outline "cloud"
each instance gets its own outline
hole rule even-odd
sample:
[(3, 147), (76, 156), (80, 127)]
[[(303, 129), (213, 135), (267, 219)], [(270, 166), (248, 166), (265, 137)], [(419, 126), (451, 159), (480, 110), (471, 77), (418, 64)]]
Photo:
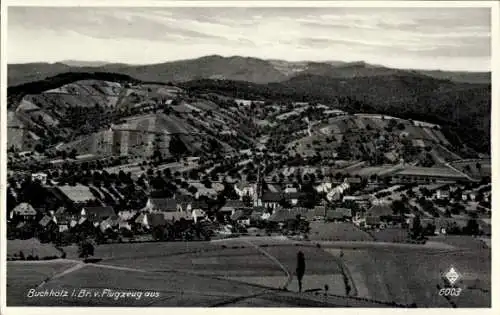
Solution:
[[(489, 9), (477, 8), (222, 8), (169, 8), (9, 7), (8, 24), (9, 37), (8, 42), (9, 62), (30, 61), (53, 61), (69, 59), (102, 60), (136, 63), (147, 63), (195, 57), (209, 54), (253, 56), (263, 58), (298, 60), (330, 60), (335, 59), (349, 61), (361, 60), (393, 66), (413, 63), (415, 68), (427, 67), (432, 59), (442, 61), (441, 69), (455, 69), (486, 70), (473, 67), (489, 67), (491, 55), (491, 19)], [(64, 49), (48, 50), (40, 47), (64, 46)]]

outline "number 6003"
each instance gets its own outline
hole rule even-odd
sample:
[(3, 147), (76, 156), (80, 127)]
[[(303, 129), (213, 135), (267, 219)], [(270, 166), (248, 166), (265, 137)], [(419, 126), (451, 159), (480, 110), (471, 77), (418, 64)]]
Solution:
[(462, 290), (461, 288), (444, 288), (439, 290), (439, 295), (442, 296), (459, 296)]

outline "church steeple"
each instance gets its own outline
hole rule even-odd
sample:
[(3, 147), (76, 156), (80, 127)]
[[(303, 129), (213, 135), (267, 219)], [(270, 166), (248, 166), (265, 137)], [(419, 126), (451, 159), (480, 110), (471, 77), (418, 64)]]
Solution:
[(254, 197), (254, 205), (255, 207), (260, 206), (262, 206), (262, 199), (261, 201), (262, 193), (262, 184), (261, 169), (261, 165), (258, 166), (257, 175), (257, 180), (255, 188)]

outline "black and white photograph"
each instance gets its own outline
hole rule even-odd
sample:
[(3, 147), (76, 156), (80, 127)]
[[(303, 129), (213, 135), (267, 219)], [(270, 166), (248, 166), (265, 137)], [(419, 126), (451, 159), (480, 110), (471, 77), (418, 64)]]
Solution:
[(43, 2), (28, 5), (12, 1), (2, 5), (2, 199), (2, 265), (6, 271), (3, 292), (7, 315), (11, 307), (50, 307), (91, 307), (149, 307), (324, 308), (478, 308), (492, 311), (492, 164), (492, 82), (494, 39), (498, 35), (498, 4), (494, 1), (452, 3), (427, 1), (359, 2), (313, 2), (207, 1), (145, 1), (123, 4), (118, 1)]

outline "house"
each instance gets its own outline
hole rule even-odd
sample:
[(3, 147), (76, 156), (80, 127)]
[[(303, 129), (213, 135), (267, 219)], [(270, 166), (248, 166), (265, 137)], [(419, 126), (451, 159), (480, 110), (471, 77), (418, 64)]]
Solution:
[(45, 185), (47, 183), (47, 179), (48, 175), (45, 173), (34, 173), (31, 175), (32, 181), (38, 181), (43, 185)]
[(267, 211), (264, 211), (261, 216), (261, 219), (266, 221), (267, 219), (268, 221), (271, 215), (271, 213)]
[(177, 211), (182, 211), (191, 212), (192, 208), (193, 201), (196, 200), (192, 197), (194, 196), (186, 195), (179, 195), (181, 196), (176, 196), (175, 201), (176, 199), (177, 207)]
[(108, 230), (112, 230), (112, 226), (111, 225), (108, 221), (107, 219), (102, 221), (101, 221), (99, 225), (99, 227), (102, 233), (104, 233), (108, 231)]
[(58, 226), (59, 230), (59, 232), (64, 232), (68, 230), (69, 230), (72, 220), (75, 221), (75, 226), (76, 224), (76, 218), (73, 216), (60, 211), (59, 212), (59, 208), (55, 213), (53, 217), (54, 220)]
[(171, 198), (149, 198), (147, 202), (145, 207), (141, 210), (143, 211), (150, 212), (176, 212), (178, 211), (177, 202), (175, 199)]
[(35, 219), (37, 215), (37, 211), (28, 203), (21, 203), (14, 208), (11, 213), (11, 218), (14, 217), (22, 218), (22, 220), (28, 221), (33, 220)]
[(350, 184), (346, 182), (344, 182), (330, 190), (327, 194), (327, 198), (330, 202), (331, 201), (339, 200), (342, 194), (344, 194), (344, 192), (350, 188)]
[(118, 220), (118, 228), (119, 230), (123, 229), (131, 231), (132, 230), (132, 226), (131, 225), (128, 221), (123, 219), (124, 218), (119, 217)]
[(110, 217), (112, 217), (116, 215), (114, 210), (113, 207), (107, 206), (102, 206), (98, 207), (86, 207), (82, 208), (82, 210), (80, 214), (82, 218), (84, 218), (94, 223), (99, 223), (104, 220)]
[(249, 218), (251, 222), (258, 222), (262, 220), (262, 218), (263, 212), (261, 211), (255, 210), (250, 214)]
[(240, 198), (247, 196), (253, 197), (256, 193), (256, 186), (253, 184), (246, 184), (248, 183), (240, 182), (242, 183), (238, 183), (234, 184), (234, 189), (237, 194)]
[(445, 190), (439, 189), (441, 190), (437, 190), (436, 194), (436, 198), (441, 200), (445, 199), (449, 199), (450, 197), (450, 192)]
[(319, 193), (326, 193), (330, 191), (333, 187), (333, 184), (331, 183), (323, 183), (315, 187), (315, 190)]
[(279, 203), (283, 198), (283, 195), (280, 193), (275, 193), (268, 191), (267, 191), (261, 196), (262, 203), (265, 208), (271, 209), (275, 209), (278, 207)]
[(305, 193), (297, 192), (289, 192), (291, 193), (286, 193), (283, 195), (284, 199), (288, 201), (292, 206), (296, 206), (301, 197), (302, 197), (306, 194)]
[(47, 230), (51, 228), (52, 227), (57, 226), (55, 221), (53, 217), (46, 215), (39, 221), (39, 225), (44, 229), (42, 230)]
[(250, 215), (248, 212), (250, 211), (246, 211), (241, 209), (240, 210), (236, 210), (231, 216), (231, 221), (235, 221), (239, 224), (247, 226), (251, 225), (250, 224)]
[(220, 210), (220, 211), (225, 212), (232, 212), (237, 209), (244, 208), (245, 206), (245, 204), (240, 200), (226, 200), (225, 204), (224, 205)]
[(143, 213), (136, 218), (135, 223), (138, 224), (143, 228), (147, 230), (157, 227), (159, 227), (167, 225), (167, 221), (165, 217), (162, 213)]
[(66, 212), (66, 208), (62, 207), (59, 207), (55, 212), (54, 214), (55, 216), (62, 215)]
[(202, 221), (207, 218), (207, 214), (201, 209), (195, 209), (193, 210), (192, 210), (191, 214), (195, 224), (196, 223), (199, 221)]
[(136, 211), (126, 210), (121, 210), (123, 211), (119, 211), (117, 215), (118, 215), (119, 219), (124, 220), (122, 221), (127, 221), (133, 218), (137, 213)]
[(78, 220), (74, 218), (72, 218), (69, 223), (69, 228), (75, 228), (78, 224), (79, 220)]
[(245, 208), (245, 207), (244, 203), (240, 200), (227, 200), (224, 206), (218, 210), (218, 214), (219, 212), (223, 217), (227, 219), (231, 217), (235, 212), (236, 210)]
[(175, 221), (185, 220), (189, 221), (193, 220), (192, 214), (187, 212), (180, 212), (176, 211), (178, 212), (162, 212), (162, 213), (164, 217), (167, 222), (177, 222)]

